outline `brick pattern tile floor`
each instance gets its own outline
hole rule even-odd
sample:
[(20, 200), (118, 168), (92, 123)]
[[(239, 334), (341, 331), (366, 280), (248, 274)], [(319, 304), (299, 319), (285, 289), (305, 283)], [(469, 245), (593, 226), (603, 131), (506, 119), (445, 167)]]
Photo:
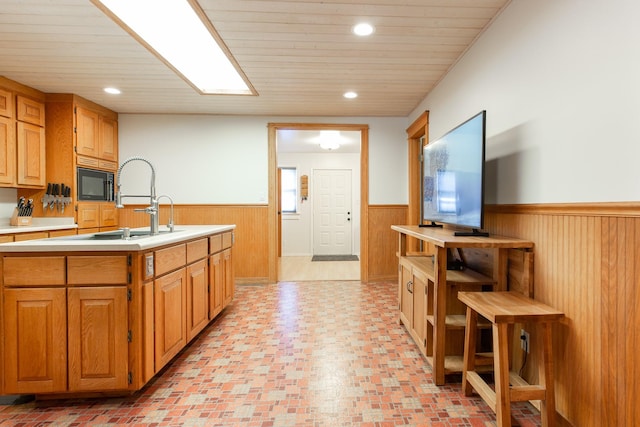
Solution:
[[(131, 396), (118, 398), (57, 401), (39, 401), (0, 407), (0, 426), (249, 426), (264, 427), (277, 426), (495, 426), (495, 415), (478, 396), (464, 397), (460, 384), (454, 381), (440, 387), (433, 385), (430, 369), (406, 331), (398, 322), (397, 289), (394, 283), (362, 284), (356, 281), (318, 281), (314, 282), (284, 282), (268, 285), (238, 285), (234, 302), (142, 390)], [(513, 426), (540, 426), (540, 414), (528, 403), (512, 404)]]

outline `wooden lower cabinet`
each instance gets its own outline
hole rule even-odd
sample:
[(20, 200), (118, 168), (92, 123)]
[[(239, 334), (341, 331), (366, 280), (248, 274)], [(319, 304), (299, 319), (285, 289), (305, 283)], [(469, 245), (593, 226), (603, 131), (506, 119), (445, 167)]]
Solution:
[(68, 289), (68, 346), (69, 392), (80, 391), (122, 390), (128, 387), (128, 353), (121, 350), (127, 347), (128, 312), (127, 301), (127, 288), (123, 286), (117, 287), (85, 287)]
[(222, 283), (223, 281), (224, 297), (223, 308), (230, 304), (234, 296), (235, 292), (235, 284), (232, 260), (231, 257), (231, 250), (230, 248), (223, 251), (221, 257), (222, 268), (223, 274)]
[(426, 274), (403, 259), (400, 259), (399, 286), (400, 316), (402, 323), (404, 323), (414, 340), (422, 352), (427, 356), (431, 356), (431, 349), (426, 347), (428, 329), (427, 326), (427, 318), (428, 278)]
[(188, 266), (187, 267), (187, 342), (192, 339), (209, 323), (208, 302), (209, 293), (208, 286), (208, 269), (206, 260), (202, 260)]
[(155, 341), (155, 371), (157, 372), (181, 350), (187, 344), (186, 323), (186, 279), (185, 268), (158, 278), (154, 282), (154, 319), (155, 331), (154, 335)]
[(215, 253), (209, 257), (209, 319), (213, 319), (222, 311), (223, 305), (223, 266), (221, 262), (221, 253)]
[(4, 324), (4, 394), (51, 393), (66, 391), (67, 386), (67, 309), (65, 288), (13, 288), (4, 290), (3, 318)]
[(77, 395), (107, 392), (126, 393), (140, 389), (149, 381), (193, 339), (231, 302), (235, 292), (230, 236), (223, 240), (219, 235), (166, 245), (140, 252), (100, 251), (91, 252), (7, 253), (0, 258), (1, 285), (0, 328), (0, 394)]

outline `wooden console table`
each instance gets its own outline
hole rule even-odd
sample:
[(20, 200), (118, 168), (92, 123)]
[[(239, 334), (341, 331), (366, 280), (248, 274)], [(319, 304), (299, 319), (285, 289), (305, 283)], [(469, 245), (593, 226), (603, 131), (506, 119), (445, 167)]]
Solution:
[[(457, 301), (457, 295), (449, 295), (448, 288), (454, 287), (458, 290), (481, 290), (490, 285), (494, 290), (503, 291), (507, 290), (507, 274), (508, 254), (510, 249), (533, 250), (533, 242), (509, 237), (499, 236), (482, 237), (454, 236), (454, 230), (439, 228), (424, 228), (408, 225), (394, 225), (390, 227), (399, 233), (399, 292), (400, 314), (399, 319), (407, 328), (432, 367), (435, 385), (445, 385), (445, 374), (462, 372), (462, 359), (463, 335), (459, 340), (460, 355), (447, 355), (447, 345), (452, 348), (457, 343), (448, 343), (446, 330), (464, 330), (464, 311), (460, 314), (448, 313), (446, 309)], [(468, 269), (463, 271), (447, 270), (447, 253), (449, 249), (463, 249), (467, 248), (494, 250), (491, 278)], [(419, 254), (412, 256), (407, 254), (407, 235), (434, 245), (435, 250), (433, 255), (426, 256)]]

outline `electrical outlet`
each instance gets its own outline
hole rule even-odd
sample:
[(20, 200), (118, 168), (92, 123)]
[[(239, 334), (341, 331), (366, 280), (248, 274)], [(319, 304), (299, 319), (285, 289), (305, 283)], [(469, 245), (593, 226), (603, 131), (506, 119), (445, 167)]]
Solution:
[(530, 337), (529, 332), (528, 332), (523, 329), (521, 329), (520, 340), (521, 344), (521, 348), (524, 350), (528, 353), (530, 353), (531, 348), (530, 347)]

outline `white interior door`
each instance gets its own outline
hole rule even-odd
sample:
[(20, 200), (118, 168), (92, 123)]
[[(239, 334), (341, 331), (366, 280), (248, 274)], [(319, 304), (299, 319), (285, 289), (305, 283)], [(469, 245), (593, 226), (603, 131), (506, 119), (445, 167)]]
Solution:
[(352, 255), (352, 249), (352, 197), (351, 170), (343, 169), (318, 169), (313, 172), (314, 205), (313, 222), (313, 255)]

